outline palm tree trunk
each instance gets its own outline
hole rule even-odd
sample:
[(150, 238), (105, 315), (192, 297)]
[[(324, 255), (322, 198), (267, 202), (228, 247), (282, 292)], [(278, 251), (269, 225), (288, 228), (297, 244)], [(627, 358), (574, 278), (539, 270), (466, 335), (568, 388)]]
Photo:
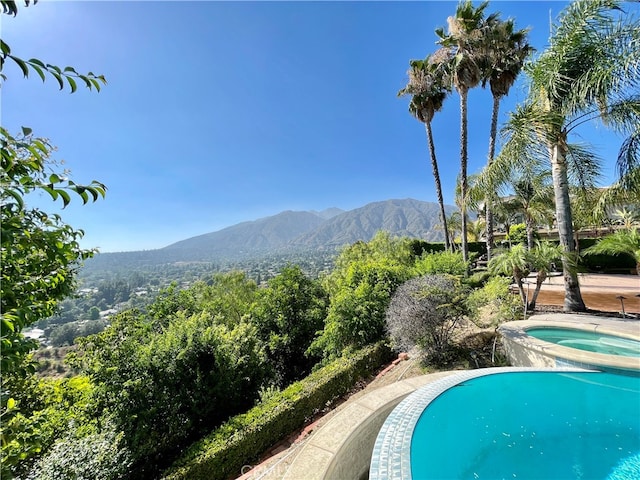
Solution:
[(530, 214), (527, 211), (525, 214), (525, 220), (527, 240), (527, 248), (530, 252), (533, 248), (534, 238), (534, 231), (533, 220)]
[(515, 273), (514, 271), (514, 279), (516, 283), (518, 290), (520, 296), (522, 301), (523, 306), (527, 305), (527, 296), (524, 290), (523, 281), (522, 275), (519, 273)]
[(450, 241), (451, 251), (453, 252), (457, 250), (455, 239), (455, 232), (452, 230), (450, 233)]
[(538, 296), (542, 285), (547, 276), (546, 272), (539, 272), (536, 276), (536, 286), (531, 299), (527, 307), (527, 311), (534, 312)]
[(567, 173), (567, 167), (564, 147), (561, 140), (550, 147), (550, 151), (552, 171), (552, 177), (556, 210), (556, 219), (560, 243), (565, 254), (562, 259), (565, 292), (564, 311), (570, 312), (585, 311), (586, 308), (581, 295), (577, 274), (570, 261), (575, 255), (572, 220)]
[[(486, 240), (487, 260), (491, 260), (494, 243), (494, 220), (490, 195), (488, 193), (485, 197), (485, 210), (486, 232)], [(499, 113), (500, 97), (494, 94), (493, 99), (492, 117), (489, 142), (488, 165), (492, 165), (495, 155), (495, 144), (497, 133), (498, 115)]]
[(460, 174), (461, 190), (461, 198), (460, 202), (461, 208), (461, 239), (463, 259), (467, 263), (469, 255), (467, 236), (467, 211), (466, 202), (468, 186), (467, 171), (468, 156), (467, 147), (467, 108), (468, 88), (464, 87), (460, 87), (459, 91), (460, 97), (461, 129), (460, 136), (461, 140), (460, 153), (460, 158), (461, 170)]
[(450, 244), (445, 210), (441, 184), (435, 149), (431, 127), (431, 122), (425, 122), (425, 127), (427, 135), (429, 149), (437, 197), (440, 209), (440, 217), (443, 227), (444, 233), (445, 249), (448, 251), (452, 250)]

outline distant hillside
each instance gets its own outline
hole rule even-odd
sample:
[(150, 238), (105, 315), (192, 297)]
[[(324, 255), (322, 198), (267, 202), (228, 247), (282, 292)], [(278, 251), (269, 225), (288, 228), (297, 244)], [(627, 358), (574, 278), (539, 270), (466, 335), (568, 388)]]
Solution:
[(185, 254), (184, 260), (201, 260), (205, 258), (235, 256), (258, 251), (264, 252), (281, 248), (289, 243), (302, 234), (318, 227), (326, 221), (319, 213), (286, 211), (276, 215), (253, 221), (245, 222), (214, 232), (194, 237), (170, 245), (160, 250), (169, 251), (174, 254), (179, 250)]
[[(293, 245), (310, 247), (329, 246), (340, 246), (353, 243), (359, 240), (368, 241), (380, 230), (385, 230), (397, 236), (404, 236), (423, 239), (429, 241), (443, 241), (444, 237), (439, 218), (439, 208), (437, 204), (410, 199), (403, 200), (391, 200), (372, 203), (360, 208), (342, 213), (325, 222), (315, 229), (302, 234), (292, 242)], [(445, 209), (448, 216), (455, 208), (448, 205)]]
[[(99, 254), (86, 262), (86, 269), (106, 271), (117, 265), (132, 268), (182, 262), (228, 262), (274, 254), (298, 253), (310, 250), (329, 250), (361, 240), (368, 241), (380, 230), (385, 230), (396, 236), (404, 236), (431, 241), (443, 241), (443, 233), (441, 229), (437, 204), (410, 199), (375, 202), (353, 210), (345, 211), (335, 208), (325, 210), (321, 212), (301, 212), (287, 211), (257, 220), (245, 222), (214, 232), (185, 239), (158, 250)], [(445, 206), (448, 215), (456, 209), (451, 206)]]

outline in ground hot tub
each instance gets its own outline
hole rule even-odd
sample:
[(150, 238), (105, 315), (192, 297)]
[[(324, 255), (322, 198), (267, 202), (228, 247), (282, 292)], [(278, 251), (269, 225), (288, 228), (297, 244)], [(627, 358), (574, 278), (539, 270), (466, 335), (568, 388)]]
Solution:
[(502, 337), (505, 350), (511, 364), (515, 366), (554, 367), (571, 366), (640, 376), (640, 323), (636, 321), (585, 315), (549, 314), (536, 316), (524, 321), (509, 322), (500, 326), (498, 330)]
[(597, 353), (634, 357), (640, 357), (640, 341), (609, 334), (605, 334), (598, 331), (587, 331), (570, 328), (546, 327), (527, 328), (526, 331), (528, 335), (538, 339), (559, 345)]

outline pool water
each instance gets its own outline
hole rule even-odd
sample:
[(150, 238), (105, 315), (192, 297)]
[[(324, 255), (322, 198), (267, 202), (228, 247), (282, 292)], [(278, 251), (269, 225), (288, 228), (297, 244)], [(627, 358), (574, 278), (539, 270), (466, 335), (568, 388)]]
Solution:
[(413, 479), (481, 479), (628, 480), (640, 478), (640, 378), (600, 372), (532, 372), (496, 373), (465, 381), (441, 393), (426, 407), (415, 426), (411, 442), (411, 474)]
[(640, 357), (640, 342), (635, 340), (612, 335), (602, 334), (596, 332), (563, 328), (542, 327), (527, 329), (526, 333), (535, 338), (567, 347), (575, 348), (592, 352), (613, 355)]

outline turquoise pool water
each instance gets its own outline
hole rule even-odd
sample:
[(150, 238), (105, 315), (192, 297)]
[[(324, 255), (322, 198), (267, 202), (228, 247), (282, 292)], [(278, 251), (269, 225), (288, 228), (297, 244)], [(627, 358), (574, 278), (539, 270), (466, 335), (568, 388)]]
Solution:
[(543, 327), (527, 329), (526, 333), (535, 338), (564, 346), (597, 353), (625, 356), (640, 357), (640, 342), (635, 340), (606, 334), (601, 334), (597, 332), (553, 327)]
[(438, 395), (423, 411), (413, 431), (410, 450), (411, 472), (412, 479), (472, 479), (585, 480), (589, 479), (612, 480), (640, 479), (640, 378), (599, 372), (539, 372), (533, 371), (492, 374), (464, 381)]

